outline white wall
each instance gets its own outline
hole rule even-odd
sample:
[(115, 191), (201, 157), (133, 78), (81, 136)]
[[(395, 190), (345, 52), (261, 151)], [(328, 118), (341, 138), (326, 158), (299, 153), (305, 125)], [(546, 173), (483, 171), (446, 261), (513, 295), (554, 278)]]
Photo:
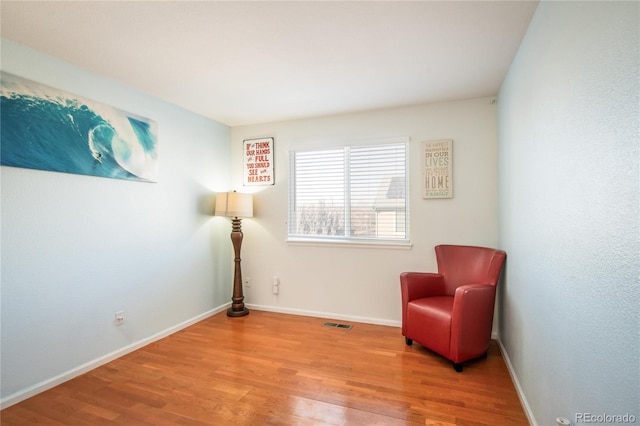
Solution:
[[(393, 325), (399, 325), (401, 316), (399, 274), (408, 270), (436, 271), (434, 246), (441, 243), (452, 243), (497, 246), (497, 160), (496, 109), (490, 98), (472, 100), (273, 123), (236, 127), (231, 130), (233, 189), (256, 193), (256, 218), (243, 221), (244, 240), (242, 250), (243, 276), (251, 278), (251, 287), (245, 289), (245, 303), (265, 309)], [(399, 136), (410, 137), (410, 205), (412, 250), (311, 245), (305, 246), (287, 244), (288, 173), (288, 150), (293, 147), (384, 138)], [(421, 141), (453, 138), (454, 199), (424, 200), (420, 194)], [(242, 187), (242, 140), (258, 137), (275, 137), (275, 186)], [(272, 295), (272, 276), (280, 276), (280, 295)]]
[[(1, 394), (3, 405), (10, 404), (77, 372), (79, 368), (121, 352), (226, 304), (230, 298), (231, 253), (228, 221), (210, 216), (212, 192), (228, 186), (231, 174), (228, 127), (139, 93), (118, 84), (6, 40), (2, 40), (2, 70), (158, 121), (159, 183), (154, 184), (6, 167), (1, 167), (1, 271)], [(114, 326), (114, 313), (125, 310), (125, 325)]]
[(639, 39), (639, 2), (541, 2), (499, 94), (499, 204), (500, 244), (508, 253), (506, 280), (502, 290), (500, 337), (535, 424), (550, 425), (558, 415), (580, 425), (579, 413), (622, 415), (629, 413), (640, 421), (639, 235)]

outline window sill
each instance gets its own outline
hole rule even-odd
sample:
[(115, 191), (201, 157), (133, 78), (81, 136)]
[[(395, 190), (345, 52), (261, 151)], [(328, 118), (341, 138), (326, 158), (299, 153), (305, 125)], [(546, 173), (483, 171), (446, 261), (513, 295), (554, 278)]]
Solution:
[(299, 246), (320, 246), (360, 248), (377, 249), (386, 249), (411, 250), (413, 244), (409, 241), (396, 242), (382, 241), (359, 241), (335, 239), (329, 240), (304, 239), (300, 238), (290, 238), (286, 240), (288, 245)]

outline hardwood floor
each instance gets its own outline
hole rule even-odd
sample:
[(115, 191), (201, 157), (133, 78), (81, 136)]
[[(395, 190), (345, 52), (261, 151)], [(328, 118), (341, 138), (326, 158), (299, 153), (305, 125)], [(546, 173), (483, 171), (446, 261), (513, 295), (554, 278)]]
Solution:
[(528, 423), (497, 345), (492, 342), (487, 358), (465, 365), (463, 373), (456, 373), (448, 361), (418, 345), (406, 346), (399, 328), (356, 323), (351, 330), (323, 327), (324, 319), (289, 315), (253, 310), (248, 317), (228, 318), (223, 312), (0, 412), (1, 425), (49, 424), (54, 425), (333, 425), (524, 425)]

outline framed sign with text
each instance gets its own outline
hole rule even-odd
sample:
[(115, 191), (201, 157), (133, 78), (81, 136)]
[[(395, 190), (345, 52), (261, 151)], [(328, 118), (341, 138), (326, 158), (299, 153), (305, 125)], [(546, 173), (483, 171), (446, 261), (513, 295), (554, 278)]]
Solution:
[(274, 146), (274, 138), (264, 138), (260, 139), (243, 140), (243, 159), (244, 167), (243, 182), (244, 186), (274, 185), (275, 181), (274, 176), (273, 158)]
[(423, 142), (422, 152), (423, 162), (423, 173), (422, 180), (423, 198), (427, 199), (440, 198), (453, 198), (452, 149), (453, 140), (439, 140), (433, 141)]

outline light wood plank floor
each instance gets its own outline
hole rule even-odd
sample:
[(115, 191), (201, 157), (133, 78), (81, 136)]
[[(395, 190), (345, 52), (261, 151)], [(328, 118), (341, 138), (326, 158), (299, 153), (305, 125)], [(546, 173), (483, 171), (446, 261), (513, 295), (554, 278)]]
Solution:
[(463, 373), (456, 373), (448, 361), (418, 345), (406, 346), (399, 328), (357, 323), (350, 330), (322, 327), (326, 319), (280, 314), (253, 310), (248, 317), (230, 318), (223, 312), (0, 412), (2, 425), (48, 424), (53, 425), (310, 425), (528, 425), (527, 421), (497, 344), (492, 342), (487, 358), (465, 365)]

